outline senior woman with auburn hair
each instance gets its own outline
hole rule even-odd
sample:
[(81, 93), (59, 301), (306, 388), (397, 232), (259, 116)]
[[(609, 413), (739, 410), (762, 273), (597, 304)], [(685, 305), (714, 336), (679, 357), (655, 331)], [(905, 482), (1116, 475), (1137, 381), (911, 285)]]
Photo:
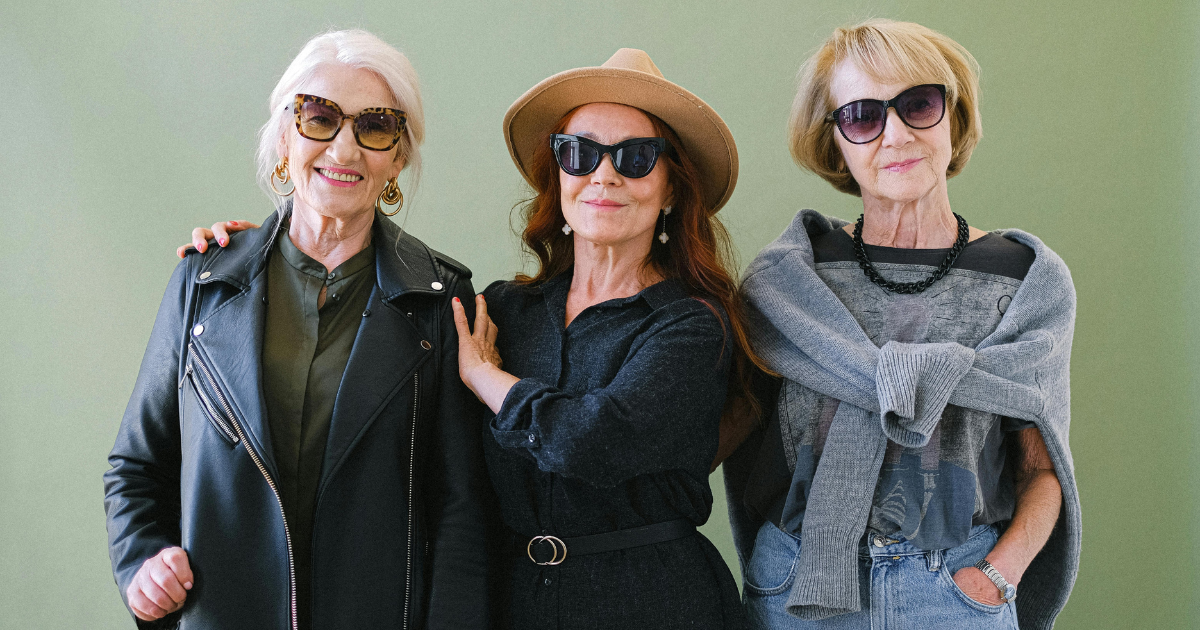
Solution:
[(536, 274), (490, 285), (478, 300), (472, 335), (467, 313), (456, 304), (462, 379), (492, 411), (484, 440), (490, 473), (509, 535), (500, 623), (515, 628), (737, 628), (745, 624), (735, 584), (717, 549), (695, 529), (709, 518), (712, 502), (707, 476), (718, 445), (718, 428), (731, 370), (746, 370), (744, 326), (729, 263), (729, 239), (715, 214), (732, 194), (737, 174), (736, 148), (728, 128), (708, 104), (664, 78), (643, 51), (622, 48), (603, 66), (566, 71), (540, 82), (512, 105), (503, 126), (513, 160), (537, 195), (525, 205), (523, 241), (539, 262)]
[(753, 347), (778, 378), (774, 414), (725, 466), (733, 525), (744, 570), (745, 598), (753, 626), (765, 628), (1017, 628), (1049, 628), (1068, 597), (1078, 565), (1080, 515), (1069, 445), (1069, 362), (1076, 300), (1070, 274), (1060, 258), (1037, 238), (1020, 230), (978, 231), (951, 210), (946, 180), (962, 171), (980, 137), (978, 68), (970, 54), (953, 40), (919, 25), (878, 20), (836, 31), (803, 67), (789, 130), (793, 157), (841, 191), (862, 197), (863, 214), (854, 225), (807, 210), (748, 267), (743, 286)]
[(265, 224), (202, 254), (187, 255), (172, 275), (105, 476), (110, 555), (120, 592), (137, 620), (182, 628), (488, 628), (484, 504), (489, 490), (478, 426), (479, 407), (459, 379), (451, 299), (474, 297), (467, 269), (422, 244), (386, 218), (403, 199), (396, 178), (404, 168), (417, 169), (424, 125), (416, 76), (405, 56), (367, 32), (339, 30), (313, 38), (290, 65), (270, 96), (270, 119), (260, 132), (259, 177), (277, 196), (277, 211)]

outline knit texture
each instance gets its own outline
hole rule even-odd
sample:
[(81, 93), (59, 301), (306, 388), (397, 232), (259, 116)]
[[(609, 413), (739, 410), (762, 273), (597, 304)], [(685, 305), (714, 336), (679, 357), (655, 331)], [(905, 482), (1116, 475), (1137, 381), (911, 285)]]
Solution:
[(846, 224), (807, 209), (799, 213), (781, 237), (763, 249), (747, 270), (742, 289), (749, 309), (751, 340), (757, 353), (779, 374), (842, 402), (835, 415), (810, 489), (803, 525), (799, 566), (787, 605), (788, 612), (803, 619), (819, 619), (860, 609), (856, 563), (857, 547), (865, 529), (888, 438), (906, 447), (927, 444), (947, 403), (1034, 422), (1042, 434), (1063, 490), (1063, 511), (1049, 542), (1023, 575), (1017, 605), (1021, 628), (1050, 628), (1069, 595), (1077, 572), (1081, 530), (1080, 509), (1068, 441), (1070, 414), (1069, 365), (1075, 313), (1075, 294), (1069, 271), (1059, 257), (1034, 236), (1018, 230), (1003, 230), (999, 233), (1034, 249), (1035, 260), (995, 331), (972, 349), (955, 343), (889, 343), (876, 348), (850, 312), (816, 274), (810, 236), (840, 228)]

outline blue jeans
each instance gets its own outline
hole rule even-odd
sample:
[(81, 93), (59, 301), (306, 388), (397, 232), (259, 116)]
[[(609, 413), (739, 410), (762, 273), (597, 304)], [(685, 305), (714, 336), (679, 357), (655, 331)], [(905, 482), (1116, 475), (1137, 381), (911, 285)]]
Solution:
[(752, 555), (744, 572), (744, 599), (752, 628), (780, 630), (921, 630), (933, 628), (974, 629), (1018, 629), (1015, 602), (994, 606), (973, 601), (954, 583), (952, 576), (959, 569), (973, 565), (988, 554), (999, 538), (995, 525), (974, 526), (966, 543), (950, 549), (926, 551), (902, 540), (879, 538), (880, 547), (872, 537), (860, 548), (859, 569), (861, 611), (815, 621), (802, 620), (787, 614), (785, 607), (794, 580), (801, 541), (767, 522), (759, 529)]

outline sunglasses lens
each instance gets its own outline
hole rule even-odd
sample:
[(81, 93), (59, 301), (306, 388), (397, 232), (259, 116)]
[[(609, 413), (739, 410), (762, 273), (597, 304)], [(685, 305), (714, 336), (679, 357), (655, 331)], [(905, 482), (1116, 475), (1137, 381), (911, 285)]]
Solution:
[(377, 150), (384, 150), (391, 147), (397, 138), (399, 127), (399, 122), (395, 116), (389, 113), (383, 112), (379, 113), (364, 113), (355, 120), (355, 134), (360, 144), (368, 149)]
[(861, 101), (848, 104), (839, 111), (838, 118), (838, 126), (847, 139), (854, 143), (863, 143), (871, 141), (881, 133), (884, 125), (884, 112), (880, 103), (871, 101)]
[(944, 98), (941, 91), (937, 87), (931, 86), (918, 86), (907, 91), (896, 98), (896, 109), (901, 118), (911, 127), (919, 129), (929, 128), (940, 122), (944, 112)]
[(627, 177), (634, 178), (640, 178), (648, 175), (655, 165), (657, 155), (657, 151), (654, 145), (648, 143), (630, 146), (620, 149), (617, 153), (615, 162), (616, 170)]
[(334, 137), (339, 129), (342, 117), (340, 112), (326, 104), (317, 102), (307, 101), (301, 104), (299, 120), (299, 131), (305, 137), (316, 140), (328, 140)]
[(577, 176), (585, 175), (594, 171), (599, 161), (600, 155), (598, 150), (590, 146), (577, 141), (566, 141), (559, 144), (556, 157), (562, 170), (570, 175)]

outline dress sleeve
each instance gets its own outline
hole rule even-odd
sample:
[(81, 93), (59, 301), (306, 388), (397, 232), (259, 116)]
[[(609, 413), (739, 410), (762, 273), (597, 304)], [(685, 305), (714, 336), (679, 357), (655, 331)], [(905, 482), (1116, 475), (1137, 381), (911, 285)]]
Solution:
[(682, 468), (704, 479), (717, 448), (720, 416), (726, 394), (732, 336), (724, 334), (728, 327), (708, 308), (691, 308), (653, 327), (639, 343), (635, 343), (612, 382), (581, 394), (568, 393), (534, 378), (523, 379), (513, 386), (491, 424), (492, 434), (501, 447), (525, 450), (542, 470), (578, 478), (596, 486), (611, 487), (638, 475)]

